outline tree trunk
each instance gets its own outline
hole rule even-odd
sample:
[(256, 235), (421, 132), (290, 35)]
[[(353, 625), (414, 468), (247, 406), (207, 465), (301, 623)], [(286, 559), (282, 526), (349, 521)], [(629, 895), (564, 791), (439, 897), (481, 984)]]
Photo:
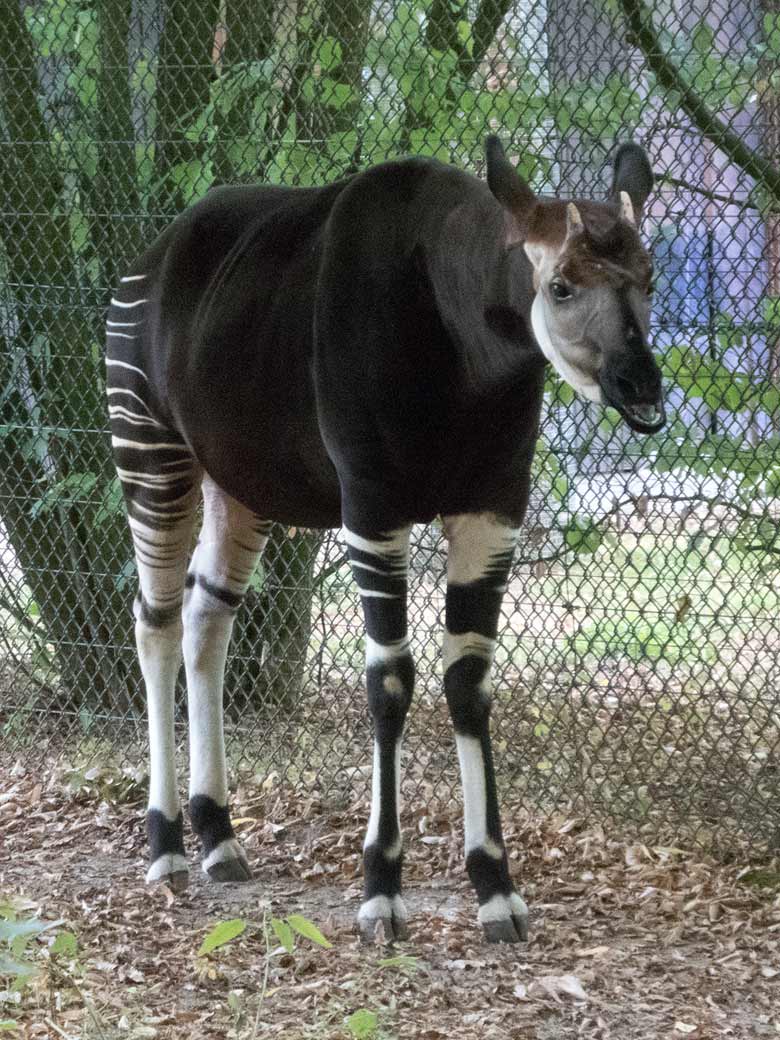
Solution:
[[(459, 82), (451, 82), (447, 92), (448, 100), (453, 107), (457, 105), (461, 83), (469, 83), (486, 57), (498, 30), (511, 5), (511, 0), (480, 0), (472, 26), (472, 49), (470, 54), (460, 35), (458, 29), (459, 22), (468, 21), (468, 4), (461, 0), (433, 0), (430, 10), (426, 30), (426, 47), (429, 51), (452, 52), (457, 56), (457, 69)], [(431, 113), (418, 110), (412, 98), (407, 97), (401, 146), (403, 151), (413, 150), (412, 133), (428, 130), (432, 125)]]
[(132, 118), (128, 53), (132, 0), (104, 0), (97, 6), (100, 62), (98, 76), (98, 96), (96, 137), (98, 148), (97, 172), (93, 184), (83, 186), (92, 204), (92, 236), (100, 266), (100, 283), (107, 288), (115, 285), (118, 277), (139, 252), (142, 240), (140, 206), (137, 184), (135, 153), (135, 135)]
[(213, 171), (203, 159), (203, 146), (200, 142), (188, 140), (185, 134), (187, 127), (207, 106), (214, 77), (213, 52), (214, 37), (220, 10), (219, 0), (203, 0), (195, 5), (188, 0), (167, 0), (160, 43), (158, 76), (156, 92), (157, 108), (155, 171), (158, 182), (156, 212), (160, 217), (160, 230), (192, 200), (182, 188), (178, 167), (188, 163), (201, 163), (200, 180), (204, 193), (213, 181)]
[(460, 53), (459, 64), (460, 71), (465, 83), (469, 81), (487, 55), (489, 49), (494, 40), (499, 29), (511, 6), (511, 0), (482, 0), (478, 8), (472, 28), (473, 49), (470, 55), (464, 50)]
[[(8, 296), (2, 339), (2, 419), (4, 427), (0, 484), (2, 514), (10, 540), (57, 655), (64, 706), (112, 707), (123, 698), (124, 685), (116, 682), (124, 667), (116, 643), (126, 635), (125, 598), (106, 588), (101, 558), (105, 543), (95, 550), (95, 532), (86, 524), (81, 510), (63, 506), (57, 484), (75, 473), (94, 473), (105, 483), (110, 474), (99, 361), (95, 348), (98, 333), (76, 302), (85, 299), (70, 247), (68, 216), (61, 204), (62, 182), (49, 148), (47, 128), (39, 110), (35, 55), (18, 6), (13, 0), (0, 2), (3, 26), (0, 68), (0, 118), (12, 147), (6, 148), (0, 170), (0, 205), (6, 216), (3, 241)], [(48, 494), (47, 510), (41, 511), (41, 502)]]
[(359, 168), (361, 161), (360, 127), (355, 126), (361, 103), (363, 66), (368, 39), (372, 0), (324, 0), (321, 17), (322, 33), (324, 38), (338, 41), (340, 48), (340, 59), (327, 73), (327, 78), (335, 84), (334, 91), (343, 91), (349, 100), (341, 101), (332, 94), (325, 94), (321, 100), (315, 135), (323, 151), (328, 151), (328, 139), (337, 136), (344, 137), (356, 131), (349, 166), (333, 171), (339, 175)]
[(249, 75), (249, 64), (267, 59), (272, 51), (274, 40), (273, 26), (275, 7), (274, 0), (237, 0), (228, 4), (224, 29), (224, 43), (220, 60), (220, 76), (241, 79), (241, 94), (228, 113), (220, 117), (217, 129), (218, 136), (214, 153), (214, 183), (232, 183), (242, 180), (262, 180), (264, 173), (262, 156), (252, 161), (262, 143), (254, 139), (254, 96)]
[(263, 580), (260, 591), (251, 590), (237, 620), (226, 676), (226, 696), (229, 712), (237, 717), (247, 710), (264, 711), (296, 703), (304, 684), (307, 656), (311, 634), (315, 563), (322, 538), (320, 532), (302, 531), (290, 535), (283, 525), (274, 525), (261, 564)]

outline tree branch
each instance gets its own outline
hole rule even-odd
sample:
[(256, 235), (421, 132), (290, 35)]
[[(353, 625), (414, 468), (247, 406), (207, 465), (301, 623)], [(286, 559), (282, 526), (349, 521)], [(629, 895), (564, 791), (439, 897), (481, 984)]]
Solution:
[(664, 55), (658, 35), (653, 27), (652, 10), (641, 0), (617, 0), (631, 29), (632, 41), (641, 50), (649, 67), (664, 88), (679, 95), (681, 107), (701, 132), (756, 181), (771, 195), (775, 203), (780, 205), (780, 172), (767, 160), (750, 148), (711, 111), (703, 99), (685, 79), (680, 70)]
[(511, 5), (511, 0), (481, 0), (472, 26), (473, 50), (470, 56), (462, 47), (459, 56), (459, 67), (466, 82), (483, 61), (492, 42)]
[(691, 183), (685, 180), (665, 174), (657, 176), (657, 181), (662, 184), (668, 184), (691, 192), (713, 201), (720, 202), (738, 208), (752, 210), (759, 213), (759, 207), (747, 200), (742, 200), (712, 191)]
[[(594, 527), (598, 527), (611, 517), (617, 515), (622, 509), (636, 504), (638, 497), (648, 501), (666, 501), (713, 506), (718, 506), (736, 514), (743, 519), (761, 520), (769, 518), (765, 509), (758, 512), (718, 498), (701, 495), (678, 495), (671, 493), (661, 492), (639, 496), (633, 495), (613, 502), (612, 506), (592, 521)], [(519, 556), (514, 560), (514, 565), (530, 565), (538, 563), (551, 563), (570, 555), (577, 555), (576, 549), (564, 544), (550, 554), (527, 557)], [(761, 549), (769, 549), (766, 545)], [(774, 553), (780, 550), (772, 549)], [(754, 550), (758, 546), (751, 546)]]

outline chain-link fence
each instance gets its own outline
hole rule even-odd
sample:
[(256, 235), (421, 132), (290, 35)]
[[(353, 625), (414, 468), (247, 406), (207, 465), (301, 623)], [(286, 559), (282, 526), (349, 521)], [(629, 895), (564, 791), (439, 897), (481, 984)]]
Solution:
[[(200, 0), (4, 0), (0, 76), (2, 226), (0, 320), (1, 745), (9, 757), (79, 744), (84, 761), (115, 748), (130, 759), (143, 743), (143, 703), (130, 626), (135, 567), (110, 457), (103, 398), (102, 323), (111, 287), (137, 252), (179, 211), (218, 182), (258, 180), (295, 185), (317, 184), (403, 153), (430, 154), (481, 174), (484, 133), (498, 131), (535, 191), (604, 197), (614, 143), (631, 137), (646, 146), (658, 177), (642, 230), (655, 255), (654, 338), (668, 388), (670, 422), (660, 434), (642, 439), (626, 431), (613, 412), (582, 403), (550, 375), (528, 520), (507, 596), (495, 674), (494, 730), (503, 793), (540, 809), (617, 816), (654, 836), (680, 828), (724, 847), (737, 831), (759, 845), (780, 841), (780, 642), (777, 629), (780, 502), (780, 1), (770, 0), (657, 1), (653, 7), (631, 0)], [(225, 693), (233, 764), (319, 788), (328, 797), (366, 782), (370, 730), (361, 685), (363, 626), (337, 534), (277, 530), (237, 628)], [(453, 744), (440, 687), (443, 552), (435, 525), (414, 536), (409, 614), (419, 677), (404, 760), (411, 787), (434, 799), (455, 793)]]

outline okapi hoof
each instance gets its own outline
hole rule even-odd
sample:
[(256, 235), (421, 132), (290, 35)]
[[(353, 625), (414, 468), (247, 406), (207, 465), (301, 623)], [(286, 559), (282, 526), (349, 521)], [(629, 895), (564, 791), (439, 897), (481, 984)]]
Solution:
[(509, 943), (526, 942), (528, 938), (528, 910), (522, 899), (515, 892), (508, 895), (496, 895), (479, 908), (478, 918), (482, 926), (486, 941), (490, 943)]
[(165, 884), (175, 893), (179, 894), (187, 888), (189, 883), (189, 869), (185, 858), (178, 853), (167, 853), (158, 857), (150, 867), (146, 875), (146, 884)]
[(358, 914), (358, 925), (361, 943), (370, 945), (407, 940), (409, 936), (406, 909), (400, 896), (389, 897), (385, 896), (376, 896), (362, 905)]
[(203, 869), (210, 879), (219, 883), (242, 883), (252, 880), (252, 873), (245, 854), (237, 840), (233, 838), (222, 842), (203, 860)]

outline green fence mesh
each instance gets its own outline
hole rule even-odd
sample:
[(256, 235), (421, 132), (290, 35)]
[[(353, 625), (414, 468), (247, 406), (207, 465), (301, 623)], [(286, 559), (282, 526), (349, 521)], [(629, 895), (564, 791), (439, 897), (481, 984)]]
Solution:
[[(777, 623), (780, 549), (780, 4), (777, 0), (585, 0), (125, 0), (3, 0), (0, 45), (0, 207), (2, 211), (0, 318), (0, 724), (4, 754), (31, 758), (78, 743), (86, 759), (118, 750), (130, 761), (143, 741), (143, 704), (130, 627), (135, 570), (106, 434), (101, 327), (111, 287), (136, 253), (178, 212), (215, 184), (234, 180), (313, 185), (400, 154), (428, 154), (481, 173), (485, 132), (498, 132), (535, 191), (604, 196), (614, 143), (631, 138), (647, 147), (658, 177), (642, 229), (655, 254), (654, 340), (667, 383), (670, 421), (660, 434), (644, 440), (549, 376), (531, 506), (505, 606), (495, 677), (494, 730), (503, 789), (533, 808), (618, 817), (652, 836), (681, 830), (724, 848), (737, 832), (759, 846), (780, 842), (780, 642)], [(237, 629), (225, 693), (233, 764), (335, 794), (367, 783), (370, 737), (363, 701), (361, 622), (338, 534), (278, 530)], [(439, 684), (443, 554), (436, 526), (415, 531), (409, 616), (420, 674), (404, 759), (411, 791), (448, 799), (455, 788), (453, 743)]]

